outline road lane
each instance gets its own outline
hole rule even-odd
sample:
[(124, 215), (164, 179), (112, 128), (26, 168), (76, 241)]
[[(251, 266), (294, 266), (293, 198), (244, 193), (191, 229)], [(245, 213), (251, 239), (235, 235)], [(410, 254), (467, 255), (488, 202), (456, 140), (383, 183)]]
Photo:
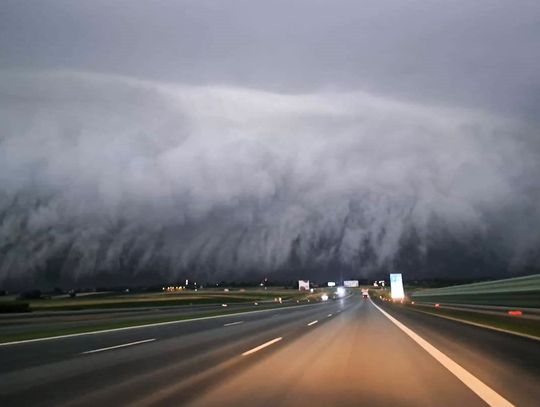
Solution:
[(0, 346), (0, 373), (7, 372), (17, 369), (63, 360), (86, 350), (90, 347), (96, 348), (112, 346), (121, 343), (135, 341), (153, 337), (164, 339), (211, 329), (221, 328), (224, 323), (233, 322), (241, 318), (247, 322), (267, 319), (273, 315), (294, 319), (318, 307), (329, 307), (324, 303), (317, 304), (252, 312), (233, 315), (225, 315), (214, 317), (207, 317), (160, 324), (151, 324), (135, 328), (131, 327), (124, 330), (112, 330), (108, 332), (99, 332), (95, 334), (75, 336), (35, 342), (25, 342), (8, 346), (4, 344)]
[[(357, 300), (357, 304), (346, 312), (293, 341), (288, 342), (239, 374), (228, 378), (204, 394), (192, 400), (189, 407), (248, 406), (329, 406), (333, 405), (346, 406), (485, 406), (485, 403), (387, 319), (367, 301)], [(157, 405), (175, 405), (175, 396), (155, 401)]]
[(226, 304), (214, 304), (149, 307), (140, 307), (120, 309), (69, 311), (54, 311), (13, 314), (0, 314), (0, 337), (2, 341), (0, 347), (9, 341), (10, 337), (26, 336), (31, 337), (36, 333), (51, 332), (51, 337), (58, 334), (55, 332), (91, 331), (106, 330), (120, 324), (128, 326), (133, 326), (185, 319), (199, 318), (214, 313), (222, 313), (226, 311), (232, 314), (249, 311), (266, 311), (271, 309), (302, 305), (314, 305), (304, 301), (299, 302), (292, 300), (286, 300), (281, 303), (273, 301), (249, 302), (233, 302)]
[[(356, 296), (349, 299), (317, 306), (230, 317), (223, 319), (194, 321), (186, 324), (152, 327), (133, 331), (70, 339), (14, 347), (8, 351), (0, 350), (0, 358), (7, 361), (9, 368), (0, 367), (0, 405), (91, 406), (99, 405), (176, 406), (251, 406), (255, 405), (294, 406), (308, 404), (312, 406), (388, 406), (486, 406), (481, 399), (366, 300)], [(387, 312), (420, 335), (515, 405), (534, 406), (540, 395), (534, 385), (540, 381), (538, 348), (520, 338), (440, 319), (378, 302)], [(77, 352), (101, 348), (100, 343), (112, 346), (149, 339), (157, 340), (138, 345), (83, 355)]]
[[(103, 403), (108, 404), (113, 400), (123, 403), (131, 397), (136, 398), (142, 393), (165, 386), (169, 381), (175, 382), (239, 355), (244, 351), (283, 334), (294, 337), (296, 331), (303, 331), (306, 323), (331, 311), (347, 308), (347, 301), (338, 301), (304, 307), (286, 308), (270, 312), (242, 314), (243, 323), (223, 328), (224, 321), (236, 322), (239, 315), (216, 319), (197, 320), (187, 323), (151, 327), (89, 336), (75, 337), (43, 342), (23, 344), (0, 348), (0, 405), (27, 405), (47, 399), (44, 405), (58, 405), (70, 399), (78, 400), (81, 395), (104, 393)], [(82, 352), (146, 339), (150, 337), (157, 340), (136, 347), (80, 356)], [(132, 383), (131, 387), (114, 388), (123, 383)]]
[[(195, 315), (199, 313), (222, 311), (223, 306), (219, 304), (205, 304), (203, 305), (188, 305), (155, 307), (149, 308), (143, 307), (137, 308), (72, 311), (54, 311), (44, 312), (40, 311), (21, 314), (0, 314), (0, 336), (3, 336), (16, 333), (21, 334), (53, 329), (61, 331), (73, 328), (86, 327), (90, 329), (119, 321), (133, 322), (163, 318), (181, 317), (187, 315)], [(246, 303), (230, 303), (227, 308), (229, 311), (242, 310), (249, 308), (255, 310), (276, 304), (272, 302), (261, 302), (256, 305), (250, 301)]]
[(510, 334), (498, 332), (418, 312), (400, 305), (395, 305), (376, 301), (379, 306), (420, 335), (493, 389), (503, 389), (502, 395), (518, 406), (537, 406), (540, 397), (540, 342)]
[(491, 406), (502, 407), (513, 407), (513, 404), (511, 403), (490, 387), (488, 386), (467, 370), (446, 355), (412, 330), (403, 324), (378, 306), (371, 302), (377, 309), (395, 325), (415, 342), (424, 350), (448, 370), (487, 404)]

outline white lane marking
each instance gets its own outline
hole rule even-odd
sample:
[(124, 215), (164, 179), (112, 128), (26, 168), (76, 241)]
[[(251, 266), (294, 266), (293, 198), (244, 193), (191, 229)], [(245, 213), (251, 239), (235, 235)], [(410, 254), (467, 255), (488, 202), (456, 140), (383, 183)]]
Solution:
[(319, 320), (315, 320), (307, 324), (307, 326), (311, 326), (319, 322), (317, 321)]
[[(277, 310), (274, 308), (261, 310), (238, 312), (212, 316), (192, 318), (188, 319), (154, 323), (117, 328), (69, 334), (48, 337), (16, 341), (0, 343), (0, 347), (21, 344), (45, 341), (51, 340), (68, 338), (88, 335), (92, 335), (129, 330), (136, 329), (160, 326), (176, 324), (205, 320), (230, 317), (232, 316), (250, 314), (268, 312)], [(311, 307), (323, 305), (323, 303), (313, 303), (315, 304), (296, 305), (278, 309), (277, 311), (281, 311), (306, 307)]]
[(282, 340), (284, 338), (280, 337), (276, 337), (278, 338), (273, 339), (243, 353), (242, 352), (242, 356), (250, 355), (251, 354), (256, 352), (273, 344)]
[(237, 322), (233, 322), (224, 324), (224, 326), (229, 326), (236, 325), (244, 323), (244, 321), (235, 321)]
[(328, 318), (332, 316), (333, 314), (332, 315), (331, 313), (327, 315)]
[(371, 303), (386, 317), (400, 329), (440, 363), (460, 380), (490, 406), (497, 407), (511, 407), (515, 406), (484, 383), (421, 337), (382, 309), (378, 306), (370, 299)]
[(109, 350), (131, 346), (154, 341), (157, 339), (153, 338), (151, 339), (143, 340), (124, 344), (108, 347), (92, 350), (83, 352), (80, 354), (89, 354), (106, 351)]

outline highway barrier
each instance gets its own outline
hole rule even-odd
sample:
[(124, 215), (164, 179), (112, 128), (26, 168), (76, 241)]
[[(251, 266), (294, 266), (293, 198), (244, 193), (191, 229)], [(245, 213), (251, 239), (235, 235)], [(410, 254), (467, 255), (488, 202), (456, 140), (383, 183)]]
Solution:
[(434, 289), (419, 290), (410, 294), (411, 300), (416, 301), (437, 303), (454, 304), (487, 305), (496, 306), (540, 308), (540, 274), (535, 275), (484, 282), (453, 286)]

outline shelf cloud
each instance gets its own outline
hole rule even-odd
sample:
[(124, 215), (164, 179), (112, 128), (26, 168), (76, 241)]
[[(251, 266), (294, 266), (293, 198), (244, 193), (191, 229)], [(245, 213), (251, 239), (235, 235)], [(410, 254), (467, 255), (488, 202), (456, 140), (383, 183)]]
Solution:
[(320, 90), (290, 94), (230, 85), (191, 85), (65, 70), (39, 73), (2, 73), (0, 86), (0, 282), (45, 278), (49, 281), (78, 280), (98, 275), (157, 276), (171, 280), (187, 274), (213, 280), (295, 269), (331, 275), (341, 268), (367, 277), (378, 270), (409, 268), (420, 276), (435, 273), (459, 276), (465, 263), (447, 261), (449, 255), (467, 259), (468, 273), (506, 272), (529, 265), (538, 265), (540, 236), (540, 180), (531, 175), (539, 173), (538, 147), (524, 123), (480, 110), (451, 108), (405, 101), (362, 91)]

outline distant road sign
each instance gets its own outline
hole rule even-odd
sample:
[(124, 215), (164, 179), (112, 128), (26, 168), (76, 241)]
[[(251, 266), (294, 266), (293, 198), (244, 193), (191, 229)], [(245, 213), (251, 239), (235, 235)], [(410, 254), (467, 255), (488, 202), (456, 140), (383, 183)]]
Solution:
[(359, 287), (359, 281), (357, 280), (345, 280), (344, 283), (344, 287)]
[(400, 300), (404, 298), (405, 297), (402, 279), (402, 274), (400, 273), (395, 273), (390, 275), (391, 295), (392, 299), (396, 299)]
[(298, 283), (298, 287), (299, 291), (305, 290), (309, 290), (310, 288), (310, 284), (309, 280), (299, 280)]
[(327, 283), (327, 286), (330, 287), (335, 287), (336, 285), (336, 283), (332, 281), (331, 281)]

